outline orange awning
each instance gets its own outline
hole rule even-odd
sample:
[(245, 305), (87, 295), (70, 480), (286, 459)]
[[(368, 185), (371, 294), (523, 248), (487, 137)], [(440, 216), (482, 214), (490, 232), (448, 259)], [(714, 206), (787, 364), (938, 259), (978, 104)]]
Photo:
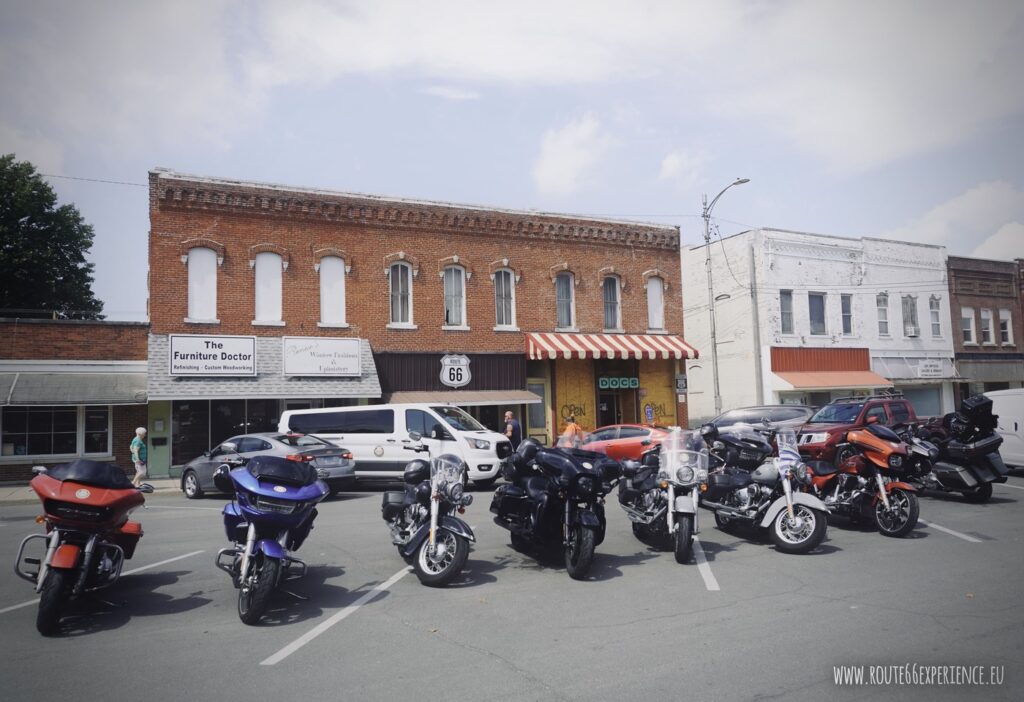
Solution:
[(853, 389), (883, 387), (892, 387), (893, 383), (884, 377), (871, 371), (860, 370), (858, 371), (837, 371), (775, 372), (776, 376), (796, 389), (804, 390), (829, 389)]
[(594, 334), (570, 333), (526, 333), (526, 353), (531, 360), (563, 358), (598, 358), (673, 359), (698, 358), (698, 352), (680, 337), (666, 335)]

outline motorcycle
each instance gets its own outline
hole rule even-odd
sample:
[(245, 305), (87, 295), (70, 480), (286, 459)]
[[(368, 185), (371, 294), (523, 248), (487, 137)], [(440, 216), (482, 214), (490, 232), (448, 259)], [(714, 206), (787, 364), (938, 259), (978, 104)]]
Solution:
[(697, 513), (699, 502), (699, 485), (707, 480), (708, 454), (702, 438), (697, 433), (674, 427), (660, 446), (645, 450), (640, 462), (626, 461), (623, 466), (623, 480), (619, 484), (618, 500), (632, 524), (634, 535), (642, 541), (671, 543), (677, 563), (688, 563), (692, 553), (693, 536), (699, 532)]
[(734, 426), (727, 432), (720, 433), (712, 423), (701, 427), (701, 435), (711, 446), (710, 456), (711, 464), (707, 485), (701, 504), (715, 513), (716, 525), (728, 532), (737, 524), (745, 524), (768, 529), (772, 541), (779, 551), (792, 554), (806, 553), (820, 545), (826, 536), (828, 508), (818, 497), (800, 490), (811, 482), (810, 470), (800, 460), (794, 430), (779, 430), (776, 438), (779, 456), (772, 458), (773, 449), (769, 440), (749, 427)]
[(894, 427), (903, 440), (911, 445), (911, 460), (907, 480), (919, 488), (961, 493), (965, 501), (972, 503), (984, 503), (991, 497), (994, 483), (1006, 483), (1008, 470), (998, 450), (1004, 440), (996, 431), (998, 416), (992, 414), (992, 401), (982, 394), (963, 399), (959, 411), (943, 416), (942, 429), (916, 425), (902, 425)]
[(844, 443), (837, 446), (837, 454), (845, 457), (838, 467), (827, 461), (813, 461), (808, 463), (812, 476), (808, 491), (821, 499), (832, 512), (849, 517), (852, 521), (871, 520), (882, 535), (901, 538), (911, 532), (918, 521), (920, 509), (915, 487), (901, 480), (910, 464), (910, 454), (907, 444), (892, 430), (877, 423), (872, 423), (861, 429), (847, 432)]
[[(57, 632), (65, 603), (88, 593), (112, 586), (119, 579), (125, 560), (131, 559), (143, 531), (140, 523), (128, 519), (129, 515), (144, 504), (143, 493), (153, 493), (153, 487), (147, 483), (135, 488), (119, 466), (83, 459), (49, 468), (37, 466), (32, 469), (35, 474), (29, 485), (42, 502), (44, 514), (35, 520), (45, 526), (45, 534), (31, 534), (22, 541), (16, 558), (15, 571), (19, 576), (35, 584), (35, 591), (41, 595), (35, 628), (46, 637)], [(38, 540), (45, 542), (45, 555), (36, 558), (26, 555), (27, 544)]]
[[(215, 560), (216, 566), (229, 574), (238, 591), (238, 613), (242, 623), (255, 625), (266, 611), (273, 591), (278, 588), (298, 599), (308, 599), (279, 587), (286, 581), (303, 577), (307, 571), (306, 563), (289, 554), (300, 548), (312, 529), (317, 514), (316, 505), (329, 494), (329, 489), (309, 463), (310, 458), (301, 453), (286, 457), (258, 455), (248, 459), (240, 458), (229, 460), (215, 470), (213, 480), (218, 490), (235, 496), (222, 510), (225, 533), (234, 546), (219, 550)], [(230, 452), (236, 449), (225, 443)]]
[(454, 513), (462, 514), (473, 501), (473, 496), (464, 492), (467, 465), (452, 453), (430, 458), (428, 447), (420, 443), (421, 435), (416, 432), (409, 432), (414, 445), (404, 447), (415, 452), (426, 452), (429, 460), (416, 459), (407, 464), (403, 475), (404, 491), (385, 491), (382, 501), (382, 516), (390, 527), (392, 541), (405, 561), (411, 562), (417, 576), (423, 585), (442, 588), (460, 573), (466, 562), (470, 548), (469, 543), (476, 540), (472, 529)]
[(537, 548), (546, 550), (561, 549), (568, 575), (574, 579), (584, 579), (591, 566), (595, 549), (604, 540), (606, 525), (604, 498), (621, 476), (622, 468), (618, 462), (600, 454), (567, 447), (543, 448), (533, 439), (525, 439), (514, 453), (503, 463), (502, 474), (511, 483), (498, 487), (489, 506), (497, 525), (510, 531), (512, 547), (521, 551)]

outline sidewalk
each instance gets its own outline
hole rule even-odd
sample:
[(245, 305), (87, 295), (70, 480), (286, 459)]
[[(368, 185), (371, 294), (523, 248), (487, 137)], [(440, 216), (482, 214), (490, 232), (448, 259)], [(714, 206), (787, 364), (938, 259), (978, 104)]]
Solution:
[[(27, 481), (22, 484), (10, 484), (0, 485), (0, 504), (24, 504), (39, 503), (39, 499), (31, 489)], [(154, 487), (154, 493), (147, 496), (148, 499), (153, 497), (164, 496), (183, 495), (180, 490), (180, 480), (173, 478), (156, 478), (144, 481)]]

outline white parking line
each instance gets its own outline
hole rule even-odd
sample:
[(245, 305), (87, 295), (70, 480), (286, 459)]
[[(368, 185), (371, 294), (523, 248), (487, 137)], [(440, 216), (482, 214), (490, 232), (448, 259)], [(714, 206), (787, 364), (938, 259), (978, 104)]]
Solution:
[(360, 607), (376, 598), (404, 576), (411, 572), (411, 568), (405, 568), (395, 574), (388, 579), (365, 594), (352, 604), (347, 606), (308, 632), (263, 661), (260, 665), (274, 665), (283, 660), (320, 635), (331, 627), (357, 611)]
[(719, 585), (711, 570), (705, 554), (698, 538), (694, 536), (693, 541), (693, 550), (698, 570), (704, 581), (707, 591), (720, 591)]
[(994, 483), (997, 485), (1002, 485), (1003, 487), (1007, 487), (1015, 489), (1024, 490), (1024, 486), (1022, 486), (1012, 485), (1008, 483)]
[[(203, 550), (199, 550), (144, 566), (128, 571), (122, 573), (122, 576), (125, 576), (137, 573), (157, 567), (186, 558), (203, 553)], [(8, 607), (0, 610), (1, 614), (38, 603), (38, 598)]]
[(146, 509), (162, 509), (195, 510), (209, 510), (221, 512), (223, 508), (215, 507), (204, 507), (182, 506), (156, 505), (151, 503), (146, 505)]
[(935, 529), (972, 543), (982, 543), (982, 540), (976, 538), (953, 530), (931, 522), (927, 522), (919, 519), (918, 523), (929, 528)]

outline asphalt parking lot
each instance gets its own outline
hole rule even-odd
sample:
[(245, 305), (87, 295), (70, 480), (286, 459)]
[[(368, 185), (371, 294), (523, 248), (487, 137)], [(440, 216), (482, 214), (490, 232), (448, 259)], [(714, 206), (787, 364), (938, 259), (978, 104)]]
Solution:
[[(490, 522), (489, 491), (479, 491), (466, 516), (478, 538), (461, 579), (445, 590), (422, 587), (391, 547), (375, 491), (347, 492), (321, 506), (317, 527), (299, 553), (311, 566), (308, 577), (289, 586), (308, 602), (278, 594), (262, 626), (243, 626), (236, 613), (236, 590), (212, 560), (225, 541), (219, 512), (224, 499), (189, 501), (171, 490), (149, 496), (147, 509), (134, 513), (146, 532), (121, 581), (101, 596), (124, 605), (114, 608), (87, 600), (74, 608), (59, 637), (43, 638), (34, 631), (36, 608), (31, 586), (11, 572), (20, 539), (36, 530), (37, 504), (0, 504), (0, 619), (3, 700), (97, 699), (200, 700), (347, 699), (619, 700), (624, 699), (741, 700), (1021, 699), (1024, 695), (1024, 616), (1020, 604), (1024, 574), (1024, 473), (1017, 471), (986, 505), (969, 505), (953, 497), (924, 497), (920, 524), (908, 539), (889, 539), (834, 519), (822, 548), (807, 556), (785, 556), (751, 533), (727, 534), (715, 528), (711, 512), (701, 511), (703, 563), (676, 564), (671, 553), (655, 551), (635, 540), (614, 497), (608, 504), (609, 527), (588, 582), (572, 581), (558, 563), (540, 563), (509, 548), (507, 533)], [(916, 666), (1003, 666), (1004, 683), (990, 686), (836, 686), (833, 666)]]

